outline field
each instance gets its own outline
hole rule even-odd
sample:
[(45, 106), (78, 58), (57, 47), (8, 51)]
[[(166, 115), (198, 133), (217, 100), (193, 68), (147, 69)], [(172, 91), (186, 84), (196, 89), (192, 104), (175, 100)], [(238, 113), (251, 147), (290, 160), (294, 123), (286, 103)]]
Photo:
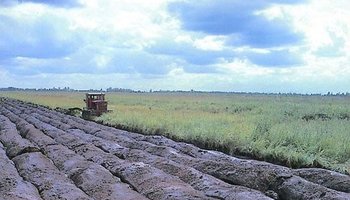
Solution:
[[(104, 115), (97, 119), (106, 123), (116, 125), (125, 129), (148, 134), (161, 134), (177, 140), (190, 142), (202, 147), (220, 150), (230, 154), (250, 157), (281, 164), (291, 167), (323, 167), (350, 174), (350, 97), (310, 96), (258, 95), (228, 94), (184, 93), (108, 93), (107, 98), (109, 102), (109, 109), (114, 111)], [(4, 92), (0, 95), (10, 97), (53, 107), (84, 107), (84, 93), (56, 92)]]
[(115, 199), (136, 200), (180, 200), (184, 199), (199, 200), (237, 200), (241, 199), (254, 200), (316, 199), (325, 200), (331, 199), (346, 200), (350, 199), (350, 176), (328, 170), (313, 168), (292, 169), (282, 166), (250, 159), (242, 159), (234, 157), (215, 151), (204, 150), (190, 144), (177, 142), (162, 136), (149, 136), (117, 129), (58, 112), (35, 104), (31, 104), (11, 99), (0, 98), (0, 199), (47, 200), (67, 199), (72, 200)]

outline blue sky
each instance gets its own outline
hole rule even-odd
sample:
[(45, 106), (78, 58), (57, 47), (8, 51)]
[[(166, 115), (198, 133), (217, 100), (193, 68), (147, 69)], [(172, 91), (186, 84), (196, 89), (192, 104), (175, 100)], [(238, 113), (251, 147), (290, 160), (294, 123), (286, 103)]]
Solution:
[(207, 90), (261, 92), (294, 92), (307, 93), (350, 92), (350, 6), (348, 0), (252, 0), (248, 1), (234, 0), (147, 0), (0, 0), (0, 87), (70, 87), (79, 89), (117, 87), (146, 90), (152, 89), (187, 90)]

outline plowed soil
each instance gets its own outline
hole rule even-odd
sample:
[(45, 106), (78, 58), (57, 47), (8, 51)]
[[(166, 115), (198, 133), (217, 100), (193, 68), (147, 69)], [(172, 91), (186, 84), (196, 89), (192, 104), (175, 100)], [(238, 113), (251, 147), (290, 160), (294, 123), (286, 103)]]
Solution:
[(300, 169), (292, 169), (270, 163), (253, 160), (235, 158), (219, 152), (204, 150), (190, 144), (176, 142), (161, 136), (146, 136), (116, 129), (57, 112), (40, 106), (11, 99), (3, 98), (0, 101), (0, 199), (7, 199), (11, 200), (22, 199), (34, 200), (39, 199), (56, 199), (83, 200), (94, 199), (98, 200), (107, 199), (132, 200), (153, 199), (157, 200), (166, 199), (277, 199), (350, 199), (350, 176), (318, 168)]

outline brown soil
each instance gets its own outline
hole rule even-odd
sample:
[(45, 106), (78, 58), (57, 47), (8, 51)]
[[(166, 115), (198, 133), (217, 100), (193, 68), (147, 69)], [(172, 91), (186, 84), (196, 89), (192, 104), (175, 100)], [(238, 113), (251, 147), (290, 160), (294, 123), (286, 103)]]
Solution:
[(201, 149), (193, 145), (174, 141), (162, 136), (147, 136), (117, 129), (63, 114), (41, 106), (10, 99), (2, 98), (0, 102), (0, 199), (124, 199), (128, 200), (155, 199), (293, 199), (350, 199), (350, 176), (327, 170), (314, 168), (310, 169), (293, 169), (265, 162), (233, 157), (220, 152)]

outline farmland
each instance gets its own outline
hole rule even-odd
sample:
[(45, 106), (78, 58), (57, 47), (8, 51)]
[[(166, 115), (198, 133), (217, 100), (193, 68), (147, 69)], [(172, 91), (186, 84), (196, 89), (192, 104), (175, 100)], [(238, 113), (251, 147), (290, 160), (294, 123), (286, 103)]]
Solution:
[(167, 200), (192, 199), (205, 200), (273, 199), (277, 200), (292, 199), (319, 199), (323, 200), (334, 199), (344, 200), (350, 199), (350, 177), (333, 171), (316, 168), (309, 168), (293, 169), (282, 166), (250, 159), (242, 159), (234, 157), (215, 151), (204, 150), (190, 144), (177, 142), (162, 136), (147, 136), (110, 127), (58, 112), (41, 106), (7, 98), (0, 98), (0, 199), (52, 200), (65, 199), (87, 200), (100, 199), (120, 199), (131, 200), (138, 199)]
[[(114, 110), (96, 119), (126, 129), (149, 134), (161, 134), (177, 140), (190, 142), (202, 147), (220, 150), (230, 154), (246, 156), (281, 164), (291, 167), (323, 167), (350, 174), (350, 97), (262, 95), (224, 94), (190, 93), (108, 93), (109, 109)], [(53, 108), (58, 107), (66, 108), (73, 107), (84, 107), (84, 93), (66, 92), (4, 92), (0, 95), (14, 98), (49, 106)]]

